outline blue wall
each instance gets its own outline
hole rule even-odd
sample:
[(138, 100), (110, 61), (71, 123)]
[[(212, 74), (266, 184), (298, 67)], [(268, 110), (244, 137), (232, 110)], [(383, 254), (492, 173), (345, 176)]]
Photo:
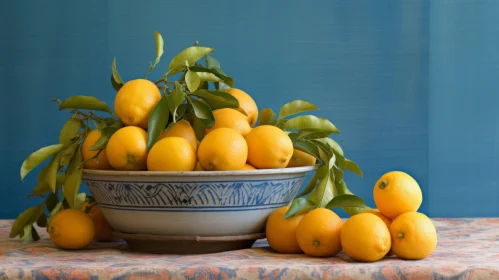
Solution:
[(96, 95), (112, 105), (114, 91), (109, 85), (110, 63), (115, 55), (123, 79), (143, 76), (154, 57), (153, 30), (161, 31), (165, 39), (165, 58), (151, 78), (165, 72), (170, 57), (197, 40), (203, 45), (214, 47), (225, 71), (236, 79), (236, 85), (253, 95), (259, 106), (277, 109), (286, 102), (300, 98), (319, 104), (322, 115), (333, 121), (342, 132), (338, 139), (349, 157), (360, 165), (366, 175), (361, 179), (349, 174), (347, 179), (352, 190), (372, 205), (372, 187), (377, 178), (387, 171), (397, 169), (407, 171), (419, 181), (424, 193), (424, 201), (421, 211), (432, 216), (499, 216), (499, 183), (495, 171), (499, 166), (499, 94), (499, 35), (498, 1), (431, 1), (427, 0), (385, 1), (318, 1), (311, 5), (304, 1), (275, 2), (271, 1), (220, 1), (216, 3), (201, 1), (57, 1), (43, 2), (33, 1), (2, 2), (0, 9), (0, 85), (3, 131), (0, 138), (1, 159), (0, 164), (0, 218), (13, 218), (22, 210), (35, 203), (35, 198), (23, 198), (34, 187), (36, 176), (30, 175), (22, 184), (19, 178), (19, 167), (26, 156), (37, 148), (54, 143), (66, 117), (50, 100), (54, 97), (64, 98), (76, 94)]

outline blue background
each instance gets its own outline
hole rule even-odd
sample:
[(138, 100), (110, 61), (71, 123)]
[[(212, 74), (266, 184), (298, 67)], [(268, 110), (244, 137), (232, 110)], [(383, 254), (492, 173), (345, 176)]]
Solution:
[(497, 172), (499, 163), (499, 2), (482, 0), (440, 1), (421, 0), (391, 1), (265, 1), (36, 1), (2, 1), (0, 8), (0, 79), (1, 106), (0, 218), (15, 218), (20, 211), (35, 204), (35, 198), (24, 198), (35, 184), (36, 175), (32, 174), (22, 183), (19, 176), (19, 169), (24, 158), (38, 148), (55, 143), (66, 116), (50, 99), (82, 94), (96, 96), (111, 104), (115, 93), (109, 82), (112, 58), (116, 56), (119, 71), (125, 80), (144, 76), (154, 56), (154, 30), (161, 32), (165, 40), (164, 60), (150, 78), (154, 79), (164, 73), (171, 57), (197, 40), (203, 45), (213, 47), (224, 71), (235, 78), (236, 86), (251, 94), (260, 106), (277, 109), (293, 99), (305, 99), (320, 106), (319, 113), (331, 120), (342, 131), (338, 139), (347, 156), (357, 162), (364, 171), (364, 179), (347, 174), (348, 186), (373, 207), (372, 186), (380, 175), (391, 170), (405, 170), (418, 180), (424, 193), (424, 201), (420, 211), (434, 217), (499, 216), (499, 184)]

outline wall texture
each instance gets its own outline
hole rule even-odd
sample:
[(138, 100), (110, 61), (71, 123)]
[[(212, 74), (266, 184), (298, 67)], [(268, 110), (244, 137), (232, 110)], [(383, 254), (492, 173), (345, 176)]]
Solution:
[[(109, 83), (111, 60), (116, 55), (119, 70), (124, 79), (143, 76), (154, 57), (154, 30), (161, 32), (165, 39), (165, 57), (170, 57), (197, 40), (203, 45), (214, 47), (225, 71), (235, 78), (236, 86), (252, 94), (259, 106), (277, 109), (286, 102), (300, 98), (319, 105), (321, 114), (334, 122), (342, 132), (338, 139), (348, 157), (356, 161), (364, 171), (364, 178), (347, 175), (349, 186), (372, 206), (372, 187), (377, 178), (387, 171), (396, 169), (408, 172), (418, 180), (424, 192), (424, 202), (420, 210), (432, 216), (499, 216), (499, 182), (495, 171), (499, 166), (499, 112), (495, 109), (499, 104), (498, 89), (499, 57), (499, 2), (486, 0), (440, 1), (418, 0), (390, 1), (316, 1), (313, 5), (305, 1), (220, 1), (104, 1), (94, 0), (82, 2), (55, 1), (45, 2), (31, 0), (22, 2), (1, 2), (0, 7), (0, 87), (2, 114), (0, 177), (0, 218), (13, 218), (22, 210), (35, 203), (35, 198), (24, 198), (35, 184), (36, 176), (28, 176), (23, 184), (19, 177), (19, 169), (24, 158), (37, 148), (54, 143), (66, 117), (50, 100), (54, 97), (64, 98), (76, 94), (96, 95), (112, 105), (114, 92)], [(155, 78), (167, 70), (165, 60), (150, 78)]]

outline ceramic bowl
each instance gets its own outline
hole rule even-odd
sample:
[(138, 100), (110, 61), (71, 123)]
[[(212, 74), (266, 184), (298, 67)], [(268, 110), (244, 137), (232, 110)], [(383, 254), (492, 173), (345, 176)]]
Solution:
[(206, 171), (175, 172), (83, 170), (83, 179), (107, 219), (115, 231), (116, 235), (125, 239), (134, 250), (182, 253), (211, 252), (222, 251), (251, 246), (255, 240), (264, 236), (266, 220), (271, 212), (280, 207), (287, 205), (294, 199), (308, 172), (314, 170), (314, 166), (277, 169), (205, 172)]

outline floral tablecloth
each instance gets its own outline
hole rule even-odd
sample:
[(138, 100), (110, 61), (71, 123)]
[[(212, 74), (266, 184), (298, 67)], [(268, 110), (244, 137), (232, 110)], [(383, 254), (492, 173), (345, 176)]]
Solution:
[(8, 235), (12, 221), (0, 221), (0, 279), (499, 279), (499, 218), (482, 219), (434, 219), (439, 237), (438, 247), (432, 255), (426, 259), (418, 261), (403, 261), (390, 256), (376, 263), (356, 263), (343, 254), (333, 258), (313, 258), (302, 255), (286, 255), (274, 253), (264, 240), (259, 240), (252, 249), (205, 255), (154, 255), (129, 252), (125, 243), (94, 243), (90, 249), (82, 251), (59, 251), (44, 234), (39, 242), (23, 244), (17, 239), (9, 239)]

